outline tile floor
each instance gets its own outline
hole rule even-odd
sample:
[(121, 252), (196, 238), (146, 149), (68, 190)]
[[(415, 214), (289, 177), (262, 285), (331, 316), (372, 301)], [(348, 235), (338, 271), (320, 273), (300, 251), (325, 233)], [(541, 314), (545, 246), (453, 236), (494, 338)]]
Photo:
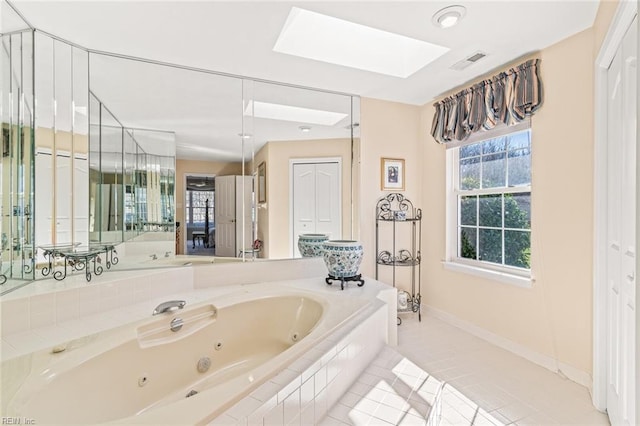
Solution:
[(588, 389), (429, 315), (424, 315), (420, 324), (415, 317), (405, 316), (399, 330), (399, 344), (397, 348), (386, 348), (377, 359), (330, 411), (320, 425), (428, 425), (609, 425), (607, 416), (593, 409)]

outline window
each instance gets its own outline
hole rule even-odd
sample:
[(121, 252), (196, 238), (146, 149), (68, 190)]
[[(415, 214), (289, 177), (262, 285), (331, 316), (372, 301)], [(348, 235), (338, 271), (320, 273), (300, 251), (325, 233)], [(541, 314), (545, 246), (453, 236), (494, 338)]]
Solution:
[[(455, 208), (450, 209), (456, 216), (448, 218), (455, 225), (455, 247), (450, 247), (450, 258), (454, 261), (488, 269), (523, 275), (528, 274), (530, 267), (531, 241), (531, 146), (530, 129), (455, 148), (452, 157), (452, 164), (455, 168), (451, 203), (455, 203)], [(450, 226), (452, 232), (454, 227)]]
[(193, 191), (191, 190), (186, 192), (187, 223), (190, 224), (202, 224), (204, 227), (205, 220), (206, 200), (209, 199), (209, 222), (213, 227), (214, 215), (213, 217), (214, 195), (214, 191)]

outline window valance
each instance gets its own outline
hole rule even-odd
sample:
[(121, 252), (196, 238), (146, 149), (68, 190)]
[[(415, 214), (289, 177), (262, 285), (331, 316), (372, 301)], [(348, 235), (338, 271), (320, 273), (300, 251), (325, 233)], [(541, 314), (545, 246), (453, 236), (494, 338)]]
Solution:
[(504, 124), (509, 126), (519, 123), (532, 114), (542, 105), (542, 90), (541, 83), (538, 73), (540, 59), (531, 59), (519, 65), (461, 91), (434, 104), (436, 111), (434, 116), (431, 134), (438, 143), (445, 143), (465, 140), (472, 134), (479, 131), (492, 129), (497, 125)]

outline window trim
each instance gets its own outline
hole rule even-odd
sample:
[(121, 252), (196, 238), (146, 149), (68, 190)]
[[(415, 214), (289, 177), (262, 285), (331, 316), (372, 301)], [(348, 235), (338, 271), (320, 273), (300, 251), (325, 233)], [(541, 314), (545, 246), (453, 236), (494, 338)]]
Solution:
[(458, 184), (459, 148), (467, 145), (479, 143), (509, 134), (531, 129), (530, 122), (526, 121), (515, 126), (509, 127), (509, 131), (505, 132), (503, 127), (495, 131), (483, 133), (482, 138), (475, 138), (456, 145), (446, 150), (446, 240), (446, 257), (442, 265), (447, 270), (464, 273), (504, 283), (531, 289), (533, 281), (531, 269), (526, 269), (495, 264), (478, 260), (459, 258), (458, 253), (458, 233), (459, 221), (458, 196), (468, 195), (518, 193), (532, 192), (532, 185), (482, 189), (476, 190), (457, 190)]
[[(215, 191), (201, 191), (187, 190), (185, 199), (186, 221), (185, 219), (187, 225), (193, 225), (205, 222), (193, 222), (193, 212), (194, 208), (204, 210), (206, 207), (193, 207), (193, 192), (210, 192), (214, 195)], [(212, 209), (212, 214), (214, 211), (214, 206), (212, 203), (208, 208)], [(188, 202), (186, 201), (188, 197)], [(210, 218), (213, 220), (213, 217)]]

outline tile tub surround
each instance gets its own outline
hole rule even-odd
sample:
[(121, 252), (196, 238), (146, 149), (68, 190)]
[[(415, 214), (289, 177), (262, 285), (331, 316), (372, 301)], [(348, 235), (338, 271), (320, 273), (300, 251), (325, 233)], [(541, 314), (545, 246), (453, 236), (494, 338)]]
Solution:
[(322, 276), (327, 272), (321, 259), (297, 259), (291, 260), (202, 265), (123, 271), (114, 270), (106, 272), (97, 279), (88, 284), (82, 274), (71, 276), (61, 282), (51, 279), (39, 280), (0, 298), (0, 311), (1, 335), (3, 339), (13, 335), (56, 326), (103, 313), (107, 315), (131, 309), (135, 310), (137, 305), (147, 302), (149, 306), (156, 301), (174, 294), (190, 293), (195, 289), (208, 289), (213, 287), (264, 282), (300, 279)]
[(373, 360), (385, 345), (388, 322), (387, 306), (380, 301), (367, 310), (360, 313), (353, 319), (351, 325), (347, 324), (308, 353), (219, 416), (208, 424), (213, 425), (245, 425), (249, 426), (266, 425), (309, 425), (318, 424), (328, 411), (350, 387)]
[[(63, 319), (62, 309), (52, 314), (50, 309), (46, 315), (54, 315), (55, 321), (44, 326), (31, 327), (38, 322), (32, 322), (28, 316), (28, 328), (22, 324), (12, 325), (19, 330), (9, 334), (3, 334), (2, 349), (3, 360), (7, 360), (42, 349), (51, 348), (55, 345), (145, 318), (150, 318), (152, 309), (162, 301), (175, 298), (187, 300), (188, 306), (235, 291), (246, 283), (265, 281), (265, 277), (269, 276), (275, 280), (264, 285), (316, 290), (330, 294), (339, 294), (341, 298), (353, 295), (383, 300), (390, 305), (380, 315), (386, 317), (387, 324), (395, 324), (395, 289), (369, 278), (365, 287), (347, 289), (343, 292), (324, 283), (324, 265), (322, 259), (315, 259), (310, 262), (306, 260), (263, 262), (246, 265), (219, 265), (215, 268), (226, 267), (225, 271), (203, 267), (185, 268), (157, 271), (135, 271), (128, 273), (129, 285), (133, 286), (138, 282), (150, 281), (140, 278), (171, 273), (178, 274), (173, 281), (180, 283), (178, 292), (169, 288), (156, 292), (151, 288), (148, 300), (140, 302), (126, 300), (128, 292), (122, 295), (119, 286), (116, 293), (125, 299), (117, 308), (109, 309), (100, 305), (101, 292), (114, 290), (100, 288), (104, 283), (89, 286), (85, 284), (53, 293), (56, 303), (79, 304), (81, 296), (84, 303), (94, 302), (81, 313), (78, 307), (78, 319)], [(30, 290), (30, 294), (17, 296), (2, 301), (4, 315), (24, 311), (38, 312), (38, 303), (45, 304), (37, 297), (49, 294), (35, 284)], [(385, 341), (396, 340), (396, 329), (394, 325), (385, 332)], [(67, 299), (69, 291), (83, 295)], [(113, 279), (112, 285), (125, 285), (126, 279), (122, 282)], [(234, 285), (224, 285), (225, 274)], [(310, 388), (308, 383), (304, 391), (307, 396)], [(191, 275), (199, 277), (188, 282)], [(306, 278), (315, 273), (316, 278)], [(277, 280), (284, 277), (290, 280)], [(341, 356), (346, 356), (347, 352), (343, 352)], [(70, 315), (75, 315), (73, 308)]]

